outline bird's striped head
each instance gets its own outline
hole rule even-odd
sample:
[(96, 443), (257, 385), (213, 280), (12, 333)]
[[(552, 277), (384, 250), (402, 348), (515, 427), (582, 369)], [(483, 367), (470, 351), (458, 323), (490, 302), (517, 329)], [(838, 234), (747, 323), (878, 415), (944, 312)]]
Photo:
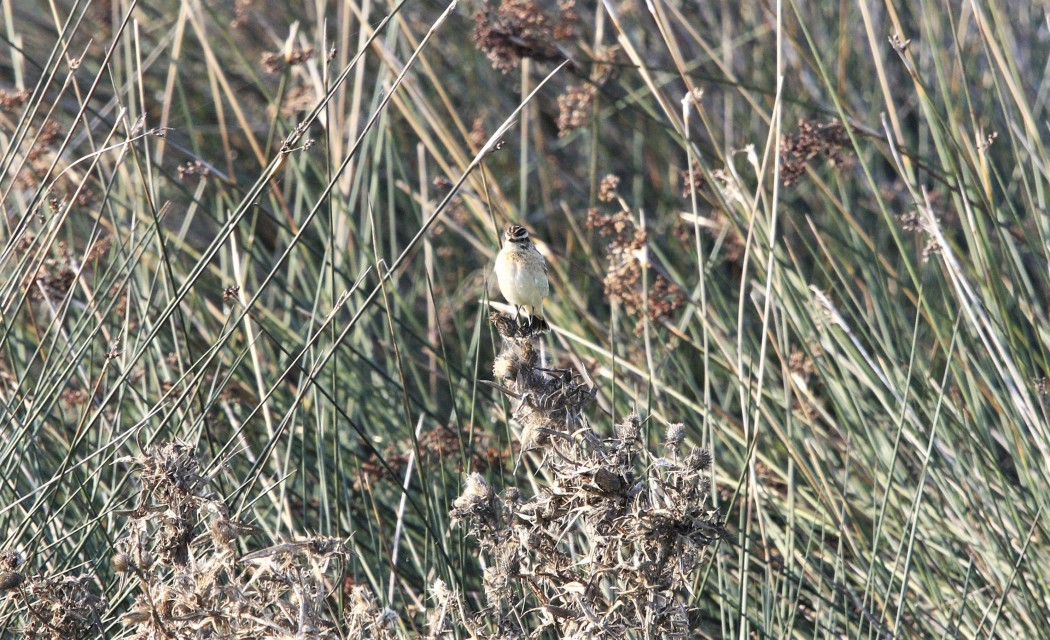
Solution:
[(505, 241), (519, 246), (526, 247), (530, 244), (530, 237), (528, 231), (523, 227), (519, 225), (510, 225), (505, 232)]

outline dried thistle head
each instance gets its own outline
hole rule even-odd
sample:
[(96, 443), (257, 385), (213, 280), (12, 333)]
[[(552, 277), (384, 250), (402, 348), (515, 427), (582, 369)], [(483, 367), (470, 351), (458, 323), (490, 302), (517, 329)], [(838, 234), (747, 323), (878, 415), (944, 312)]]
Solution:
[(480, 473), (471, 472), (466, 479), (463, 493), (454, 500), (451, 516), (453, 526), (462, 520), (467, 520), (473, 524), (477, 523), (491, 526), (495, 526), (498, 515), (498, 504), (495, 498), (495, 494), (489, 484)]
[(688, 469), (695, 471), (705, 471), (711, 468), (712, 458), (710, 450), (703, 448), (695, 448), (691, 450), (686, 459), (685, 464)]
[(681, 445), (685, 437), (685, 426), (681, 423), (669, 423), (666, 428), (664, 442), (664, 446), (666, 447), (677, 456), (681, 451)]
[(616, 429), (617, 435), (622, 443), (631, 445), (640, 444), (641, 436), (641, 418), (636, 414), (633, 413), (626, 416), (621, 422), (616, 425)]

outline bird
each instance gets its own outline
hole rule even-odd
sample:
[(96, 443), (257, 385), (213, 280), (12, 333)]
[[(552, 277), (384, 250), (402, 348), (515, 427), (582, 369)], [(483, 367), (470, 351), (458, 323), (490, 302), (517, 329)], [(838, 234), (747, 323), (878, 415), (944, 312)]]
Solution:
[(529, 328), (544, 330), (549, 328), (543, 314), (543, 303), (549, 292), (546, 261), (532, 242), (528, 231), (520, 225), (509, 225), (504, 234), (504, 244), (496, 259), (495, 272), (500, 290), (507, 301), (515, 306), (517, 320), (523, 307), (529, 315)]

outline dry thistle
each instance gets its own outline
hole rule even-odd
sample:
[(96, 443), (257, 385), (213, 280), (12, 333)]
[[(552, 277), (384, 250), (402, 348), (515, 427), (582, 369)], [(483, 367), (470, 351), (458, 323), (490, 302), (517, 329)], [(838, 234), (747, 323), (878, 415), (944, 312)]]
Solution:
[(91, 583), (91, 578), (64, 576), (56, 577), (36, 576), (29, 580), (26, 588), (27, 623), (22, 631), (24, 637), (34, 640), (85, 640), (103, 637), (100, 613), (107, 606), (105, 600), (94, 594), (88, 587)]
[(24, 561), (24, 556), (15, 550), (6, 550), (0, 554), (0, 591), (11, 591), (20, 587), (25, 579), (24, 574), (18, 569)]
[(487, 605), (474, 617), (490, 624), (470, 629), (477, 638), (533, 637), (549, 627), (561, 637), (602, 638), (637, 633), (652, 637), (687, 637), (695, 612), (686, 605), (685, 595), (692, 571), (700, 565), (705, 550), (727, 534), (719, 511), (708, 509), (710, 451), (694, 448), (681, 460), (679, 455), (685, 436), (684, 424), (669, 425), (665, 444), (675, 453), (673, 459), (657, 458), (646, 453), (642, 437), (643, 421), (636, 415), (628, 415), (615, 426), (615, 436), (602, 438), (590, 428), (584, 412), (595, 392), (574, 372), (540, 369), (528, 354), (532, 343), (501, 327), (493, 318), (505, 341), (498, 360), (515, 365), (495, 367), (505, 374), (497, 386), (520, 401), (513, 418), (522, 426), (522, 448), (538, 448), (551, 481), (534, 496), (525, 500), (516, 486), (507, 488), (501, 499), (479, 474), (469, 475), (463, 494), (454, 501), (451, 516), (455, 523), (465, 523), (489, 561), (482, 578)]
[[(122, 514), (129, 517), (126, 536), (118, 542), (113, 566), (134, 580), (138, 589), (133, 606), (119, 619), (134, 640), (211, 637), (234, 638), (291, 638), (332, 639), (345, 637), (334, 618), (329, 585), (338, 584), (340, 572), (330, 570), (342, 564), (348, 550), (341, 539), (318, 537), (280, 543), (238, 557), (238, 539), (255, 530), (232, 518), (225, 505), (211, 496), (193, 447), (177, 442), (147, 449), (136, 461), (141, 489), (137, 508)], [(359, 593), (341, 623), (351, 629), (366, 630), (350, 637), (387, 638), (393, 615), (385, 610), (376, 611)]]

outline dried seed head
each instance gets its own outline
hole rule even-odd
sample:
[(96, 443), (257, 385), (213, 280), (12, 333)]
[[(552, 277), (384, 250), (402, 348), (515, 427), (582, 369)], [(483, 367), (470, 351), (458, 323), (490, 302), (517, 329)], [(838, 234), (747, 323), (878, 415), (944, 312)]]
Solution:
[(600, 181), (598, 199), (602, 202), (609, 202), (615, 200), (618, 196), (617, 189), (621, 180), (616, 174), (608, 174)]
[(133, 559), (127, 553), (118, 553), (113, 555), (111, 559), (112, 566), (117, 573), (126, 573), (131, 571), (134, 565)]
[(685, 437), (685, 426), (681, 423), (671, 423), (667, 425), (664, 445), (677, 453)]
[(550, 434), (545, 430), (548, 420), (538, 411), (530, 409), (521, 416), (517, 418), (522, 425), (521, 442), (521, 447), (523, 451), (529, 451), (546, 446), (550, 441)]
[(712, 456), (710, 450), (703, 448), (693, 448), (690, 452), (686, 460), (687, 467), (695, 471), (708, 470), (712, 463)]
[(18, 568), (24, 561), (24, 556), (16, 550), (10, 549), (0, 553), (0, 570), (5, 570), (12, 571)]
[(495, 522), (497, 512), (494, 492), (491, 487), (481, 474), (473, 471), (466, 479), (464, 493), (453, 501), (453, 508), (450, 514), (453, 524), (461, 520), (468, 519), (475, 524), (482, 522), (491, 524)]
[(0, 591), (11, 591), (17, 589), (24, 581), (24, 575), (20, 572), (12, 570), (0, 571)]
[(632, 414), (623, 419), (616, 427), (618, 437), (626, 444), (637, 442), (640, 438), (640, 434), (641, 418), (636, 414)]
[(438, 577), (431, 586), (431, 592), (434, 598), (440, 606), (443, 606), (450, 596), (452, 595), (445, 582)]
[(493, 373), (496, 379), (503, 380), (513, 379), (516, 375), (517, 371), (518, 360), (513, 352), (508, 351), (504, 351), (495, 358), (493, 365)]
[(464, 492), (456, 501), (455, 505), (465, 504), (474, 504), (480, 502), (487, 502), (491, 500), (493, 496), (493, 491), (482, 475), (476, 472), (472, 472), (466, 479)]

